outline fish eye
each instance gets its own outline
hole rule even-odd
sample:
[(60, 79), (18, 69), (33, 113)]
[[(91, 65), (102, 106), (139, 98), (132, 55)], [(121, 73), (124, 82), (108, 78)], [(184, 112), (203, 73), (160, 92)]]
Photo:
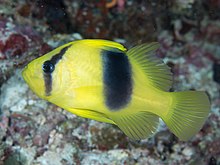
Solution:
[(42, 70), (46, 73), (52, 73), (53, 72), (55, 68), (54, 64), (49, 61), (45, 61), (42, 66)]

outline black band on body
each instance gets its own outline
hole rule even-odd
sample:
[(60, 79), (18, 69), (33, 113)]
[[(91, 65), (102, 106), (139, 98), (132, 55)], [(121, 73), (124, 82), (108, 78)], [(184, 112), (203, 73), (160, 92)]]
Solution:
[[(61, 50), (58, 54), (56, 54), (53, 56), (52, 57), (50, 60), (44, 62), (44, 63), (42, 67), (44, 71), (44, 77), (45, 91), (45, 95), (47, 96), (51, 95), (52, 87), (53, 80), (52, 75), (52, 73), (55, 69), (56, 64), (62, 59), (62, 57), (70, 46), (66, 46), (68, 47), (65, 47), (62, 49)], [(47, 71), (43, 68), (49, 68), (44, 66), (45, 65), (52, 65), (54, 67), (52, 71), (51, 69), (51, 73), (50, 71)]]
[(128, 58), (125, 53), (117, 49), (112, 49), (110, 50), (103, 50), (102, 53), (103, 73), (104, 92), (105, 102), (106, 105), (110, 110), (115, 111), (119, 110), (124, 107), (130, 102), (132, 93), (132, 75), (131, 66), (129, 62)]

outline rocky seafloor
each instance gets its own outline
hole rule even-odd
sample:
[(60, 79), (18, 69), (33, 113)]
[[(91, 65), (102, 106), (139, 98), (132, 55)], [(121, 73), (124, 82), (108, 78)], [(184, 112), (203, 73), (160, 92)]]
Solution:
[[(45, 0), (32, 1), (28, 0), (0, 0), (0, 164), (11, 165), (56, 165), (87, 164), (91, 165), (114, 164), (120, 164), (161, 165), (165, 164), (174, 165), (220, 165), (220, 12), (220, 0), (173, 0), (169, 1), (121, 0), (80, 1), (62, 0), (53, 1)], [(157, 54), (172, 68), (174, 82), (171, 91), (194, 90), (207, 91), (211, 101), (211, 112), (204, 126), (193, 138), (186, 142), (182, 142), (169, 131), (162, 121), (160, 127), (155, 135), (148, 139), (137, 141), (132, 141), (121, 132), (116, 126), (78, 117), (48, 102), (37, 97), (28, 87), (21, 75), (22, 68), (30, 61), (48, 52), (58, 46), (73, 40), (83, 39), (84, 38), (100, 38), (113, 40), (121, 43), (129, 48), (139, 43), (157, 41), (161, 44)]]

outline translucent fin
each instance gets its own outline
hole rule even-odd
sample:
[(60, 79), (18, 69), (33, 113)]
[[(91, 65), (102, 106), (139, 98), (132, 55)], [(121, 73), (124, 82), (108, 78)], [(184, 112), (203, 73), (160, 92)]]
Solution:
[(183, 140), (187, 140), (191, 138), (193, 136), (200, 130), (208, 116), (210, 109), (210, 103), (208, 97), (205, 92), (191, 91), (188, 91), (184, 92), (177, 92), (171, 93), (173, 96), (173, 104), (172, 108), (168, 114), (163, 120), (164, 120), (168, 127), (179, 139)]
[(132, 62), (137, 64), (144, 72), (151, 83), (151, 85), (162, 90), (167, 91), (171, 88), (172, 82), (172, 73), (171, 75), (170, 68), (165, 64), (164, 64), (162, 60), (155, 56), (155, 52), (159, 46), (159, 43), (155, 42), (151, 42), (153, 43), (144, 44), (136, 46), (129, 50), (128, 50), (127, 54), (129, 58)]
[(147, 112), (138, 112), (137, 114), (131, 115), (124, 115), (119, 117), (115, 117), (113, 120), (118, 127), (130, 138), (134, 140), (138, 140), (147, 138), (155, 132), (157, 128), (159, 120), (159, 117), (151, 113)]
[(84, 109), (74, 109), (72, 108), (69, 110), (68, 111), (77, 115), (78, 116), (91, 119), (96, 120), (102, 122), (113, 124), (115, 124), (114, 121), (113, 121), (110, 119), (105, 115), (96, 111)]

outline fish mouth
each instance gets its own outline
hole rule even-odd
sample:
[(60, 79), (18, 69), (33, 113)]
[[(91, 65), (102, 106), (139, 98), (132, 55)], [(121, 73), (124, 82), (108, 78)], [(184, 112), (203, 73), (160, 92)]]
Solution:
[(34, 68), (30, 65), (31, 66), (26, 66), (22, 71), (22, 73), (21, 73), (24, 80), (29, 87), (34, 93), (40, 97), (43, 97), (44, 96), (44, 92), (43, 88), (41, 84), (40, 73), (36, 73)]

